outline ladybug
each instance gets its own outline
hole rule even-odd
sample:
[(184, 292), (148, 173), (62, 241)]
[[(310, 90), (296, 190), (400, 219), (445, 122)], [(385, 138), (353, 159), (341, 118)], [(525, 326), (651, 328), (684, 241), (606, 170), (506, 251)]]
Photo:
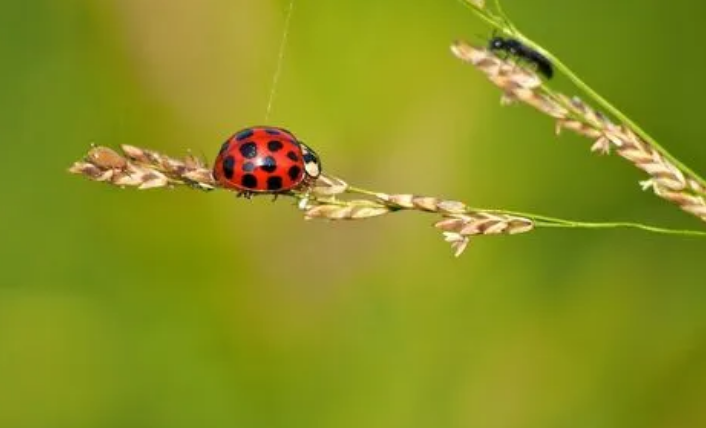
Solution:
[(221, 187), (236, 190), (241, 195), (249, 197), (253, 194), (279, 194), (306, 188), (321, 174), (321, 164), (316, 153), (287, 130), (274, 127), (259, 126), (246, 128), (237, 132), (223, 144), (215, 161), (213, 169), (214, 178)]

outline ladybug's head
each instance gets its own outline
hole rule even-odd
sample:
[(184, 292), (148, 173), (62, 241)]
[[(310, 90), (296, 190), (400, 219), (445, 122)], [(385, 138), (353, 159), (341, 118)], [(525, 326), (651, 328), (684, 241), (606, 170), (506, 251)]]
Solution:
[(314, 179), (319, 177), (322, 169), (320, 160), (317, 154), (309, 147), (305, 144), (299, 140), (300, 147), (301, 145), (305, 173), (310, 177)]

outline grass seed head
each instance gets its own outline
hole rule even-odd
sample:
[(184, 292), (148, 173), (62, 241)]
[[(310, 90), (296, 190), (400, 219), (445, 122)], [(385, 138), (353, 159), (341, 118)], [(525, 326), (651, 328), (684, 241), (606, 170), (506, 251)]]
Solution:
[(543, 81), (532, 72), (521, 67), (507, 59), (501, 58), (484, 48), (476, 47), (457, 40), (451, 47), (453, 54), (463, 61), (471, 63), (488, 77), (502, 92), (502, 99), (512, 99), (521, 101), (552, 117), (557, 121), (555, 130), (558, 135), (565, 128), (594, 141), (589, 150), (601, 154), (609, 154), (614, 146), (617, 154), (648, 174), (649, 179), (641, 181), (642, 188), (651, 188), (656, 195), (676, 204), (685, 211), (695, 215), (705, 221), (706, 204), (704, 198), (706, 191), (698, 179), (683, 171), (671, 161), (657, 148), (645, 142), (628, 125), (616, 125), (604, 114), (593, 108), (577, 97), (568, 97), (545, 86)]
[(121, 149), (123, 154), (106, 147), (94, 146), (88, 152), (83, 161), (78, 161), (69, 168), (69, 172), (82, 175), (94, 181), (106, 182), (121, 187), (135, 187), (139, 189), (151, 189), (184, 184), (204, 190), (214, 189), (216, 185), (210, 170), (206, 167), (205, 163), (190, 155), (182, 159), (172, 158), (163, 154), (129, 145), (122, 145)]

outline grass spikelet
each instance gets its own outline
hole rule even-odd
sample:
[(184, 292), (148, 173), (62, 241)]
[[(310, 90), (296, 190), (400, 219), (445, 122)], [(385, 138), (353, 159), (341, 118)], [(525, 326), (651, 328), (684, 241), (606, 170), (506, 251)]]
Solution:
[(351, 220), (364, 219), (384, 215), (392, 211), (390, 207), (367, 200), (350, 200), (340, 203), (323, 203), (306, 207), (305, 212), (305, 219)]
[(465, 249), (470, 241), (470, 236), (483, 235), (490, 235), (505, 234), (509, 235), (523, 233), (531, 231), (534, 227), (534, 222), (527, 218), (504, 214), (498, 214), (490, 212), (474, 212), (470, 211), (464, 214), (456, 214), (447, 216), (443, 219), (435, 223), (433, 226), (442, 231), (446, 241), (450, 243), (455, 251), (455, 256), (458, 257)]

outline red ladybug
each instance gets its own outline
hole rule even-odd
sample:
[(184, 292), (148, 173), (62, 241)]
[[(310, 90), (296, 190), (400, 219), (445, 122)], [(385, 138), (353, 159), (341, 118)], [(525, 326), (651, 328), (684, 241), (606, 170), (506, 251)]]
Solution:
[(246, 128), (237, 132), (223, 144), (215, 161), (213, 172), (214, 177), (221, 187), (237, 190), (242, 195), (249, 196), (254, 193), (275, 194), (306, 188), (321, 174), (321, 164), (316, 153), (299, 140), (290, 132), (281, 128), (259, 126)]

